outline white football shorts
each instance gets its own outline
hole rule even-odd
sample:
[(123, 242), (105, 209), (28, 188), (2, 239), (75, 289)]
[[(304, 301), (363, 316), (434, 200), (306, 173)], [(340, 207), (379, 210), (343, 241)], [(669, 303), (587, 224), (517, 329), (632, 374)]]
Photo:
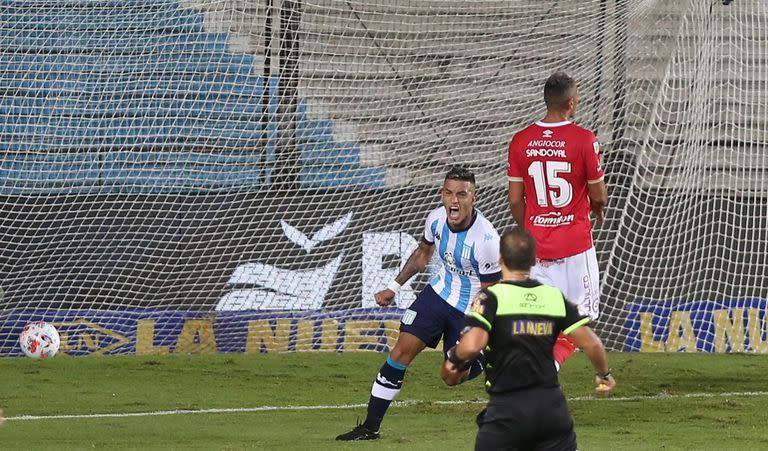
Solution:
[(581, 314), (597, 319), (600, 313), (599, 306), (599, 269), (595, 249), (593, 247), (581, 253), (563, 259), (551, 260), (537, 260), (537, 264), (532, 268), (530, 276), (542, 283), (559, 288), (564, 294), (568, 300), (577, 305)]

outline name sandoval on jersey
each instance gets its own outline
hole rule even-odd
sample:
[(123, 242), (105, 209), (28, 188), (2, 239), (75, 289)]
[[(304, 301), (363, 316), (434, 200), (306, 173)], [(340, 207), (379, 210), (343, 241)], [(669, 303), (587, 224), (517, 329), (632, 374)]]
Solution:
[(553, 157), (566, 158), (566, 142), (563, 140), (557, 140), (538, 139), (529, 141), (526, 151), (526, 157)]
[(548, 227), (557, 227), (563, 225), (569, 225), (574, 222), (575, 218), (574, 214), (563, 215), (558, 212), (550, 212), (552, 213), (542, 214), (536, 215), (531, 217), (532, 224), (535, 226)]

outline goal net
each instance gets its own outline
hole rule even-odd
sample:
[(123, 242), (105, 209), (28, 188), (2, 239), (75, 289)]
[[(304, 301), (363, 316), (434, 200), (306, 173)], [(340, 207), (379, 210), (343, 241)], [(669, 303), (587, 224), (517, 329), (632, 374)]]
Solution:
[(0, 288), (0, 355), (18, 355), (17, 334), (29, 320), (52, 321), (62, 334), (62, 351), (70, 355), (187, 352), (249, 352), (386, 350), (396, 339), (400, 315), (428, 280), (421, 274), (404, 286), (393, 308), (376, 308), (372, 294), (386, 286), (418, 243), (426, 214), (440, 203), (437, 190), (449, 165), (466, 164), (479, 176), (479, 208), (501, 229), (513, 223), (506, 204), (506, 145), (514, 132), (543, 116), (542, 83), (554, 70), (565, 70), (578, 81), (581, 97), (577, 123), (595, 131), (600, 139), (611, 202), (606, 223), (594, 232), (601, 270), (602, 314), (595, 327), (611, 349), (631, 351), (768, 351), (765, 278), (768, 206), (766, 195), (768, 92), (768, 6), (761, 0), (663, 2), (654, 0), (120, 0), (0, 0)]

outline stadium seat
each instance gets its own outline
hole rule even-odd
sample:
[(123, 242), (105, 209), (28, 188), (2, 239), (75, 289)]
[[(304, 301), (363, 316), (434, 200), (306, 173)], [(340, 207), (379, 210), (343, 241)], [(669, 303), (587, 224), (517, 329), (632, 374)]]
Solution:
[[(106, 1), (69, 0), (61, 3), (20, 1), (2, 7), (0, 19), (5, 25), (0, 33), (0, 150), (15, 156), (2, 162), (1, 174), (9, 176), (1, 188), (5, 192), (54, 189), (82, 189), (97, 179), (103, 188), (141, 192), (229, 188), (258, 185), (274, 160), (277, 136), (277, 78), (269, 78), (269, 95), (264, 99), (265, 81), (257, 71), (253, 55), (229, 52), (228, 34), (204, 31), (202, 12), (183, 8), (177, 3), (149, 0)], [(296, 140), (303, 166), (302, 183), (312, 187), (332, 187), (354, 185), (376, 188), (379, 172), (360, 166), (360, 145), (337, 141), (332, 121), (308, 119), (306, 100), (300, 99), (296, 113)], [(88, 172), (78, 177), (74, 169), (87, 165)]]

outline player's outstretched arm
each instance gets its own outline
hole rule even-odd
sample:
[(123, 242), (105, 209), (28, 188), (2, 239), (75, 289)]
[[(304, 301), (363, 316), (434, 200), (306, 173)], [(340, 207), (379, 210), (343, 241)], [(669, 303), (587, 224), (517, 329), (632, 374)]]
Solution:
[(599, 337), (587, 326), (582, 326), (570, 332), (569, 335), (580, 349), (581, 348), (590, 360), (596, 371), (595, 383), (597, 392), (602, 395), (609, 395), (614, 389), (616, 382), (612, 374), (609, 366), (605, 349)]
[(422, 240), (417, 248), (412, 253), (399, 273), (387, 288), (374, 294), (374, 298), (377, 304), (381, 306), (387, 306), (391, 304), (401, 285), (406, 283), (412, 277), (418, 273), (425, 270), (433, 254), (435, 248), (434, 244), (430, 244)]

